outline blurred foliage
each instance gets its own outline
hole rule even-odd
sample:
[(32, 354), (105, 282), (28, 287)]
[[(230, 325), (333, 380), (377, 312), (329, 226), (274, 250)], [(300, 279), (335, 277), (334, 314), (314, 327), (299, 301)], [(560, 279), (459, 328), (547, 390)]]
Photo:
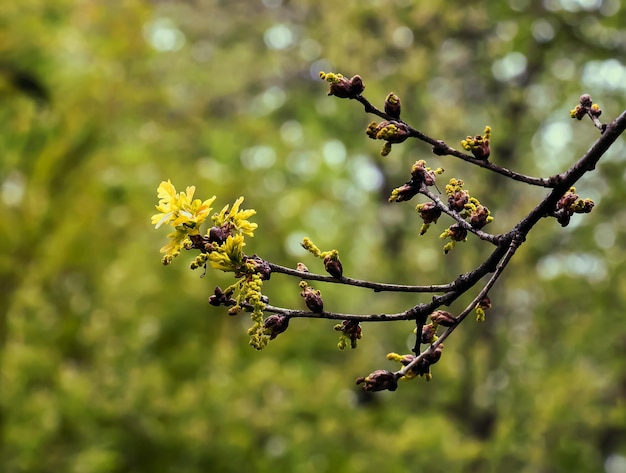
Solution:
[[(448, 158), (435, 157), (424, 144), (405, 142), (384, 159), (363, 131), (371, 120), (358, 104), (326, 96), (319, 70), (362, 75), (367, 97), (380, 106), (390, 90), (401, 96), (405, 121), (459, 148), (459, 140), (492, 125), (492, 160), (521, 172), (543, 176), (563, 171), (594, 142), (598, 133), (590, 124), (572, 121), (567, 114), (583, 92), (590, 93), (609, 120), (626, 107), (626, 10), (618, 0), (510, 0), (506, 2), (377, 0), (336, 2), (295, 0), (154, 2), (127, 0), (120, 2), (26, 0), (0, 3), (0, 173), (2, 218), (0, 222), (0, 387), (1, 471), (6, 472), (402, 472), (406, 471), (493, 472), (626, 471), (626, 315), (624, 138), (612, 148), (595, 173), (581, 181), (577, 192), (596, 201), (595, 210), (562, 230), (555, 221), (544, 221), (534, 230), (491, 297), (493, 305), (484, 324), (465, 323), (448, 342), (430, 384), (416, 379), (394, 393), (364, 396), (352, 380), (387, 365), (386, 352), (409, 352), (412, 324), (367, 324), (358, 349), (339, 353), (332, 321), (293, 320), (288, 331), (259, 354), (248, 346), (245, 317), (231, 318), (206, 303), (216, 284), (230, 285), (231, 276), (189, 271), (183, 254), (171, 267), (162, 268), (158, 251), (166, 236), (150, 226), (159, 181), (169, 178), (180, 188), (195, 184), (200, 198), (218, 195), (217, 208), (244, 194), (247, 208), (256, 208), (259, 229), (247, 250), (277, 263), (293, 266), (299, 260), (322, 272), (298, 245), (304, 235), (324, 249), (338, 248), (347, 275), (379, 281), (417, 284), (445, 282), (476, 265), (490, 249), (473, 239), (444, 257), (436, 228), (418, 238), (421, 223), (411, 205), (387, 205), (389, 191), (406, 180), (412, 163), (420, 157), (447, 170), (442, 178), (458, 177), (495, 215), (490, 232), (505, 231), (535, 205), (540, 192)], [(326, 305), (334, 310), (359, 313), (400, 311), (420, 300), (414, 296), (378, 294), (337, 286), (321, 287)], [(297, 281), (276, 274), (265, 287), (274, 304), (301, 307)]]

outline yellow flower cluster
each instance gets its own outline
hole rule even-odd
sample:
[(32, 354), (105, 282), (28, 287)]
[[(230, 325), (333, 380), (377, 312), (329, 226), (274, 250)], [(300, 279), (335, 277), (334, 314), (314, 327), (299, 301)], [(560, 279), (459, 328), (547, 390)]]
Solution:
[(188, 186), (184, 192), (177, 193), (173, 184), (169, 180), (161, 182), (157, 189), (159, 201), (155, 208), (160, 212), (152, 216), (152, 223), (157, 228), (164, 224), (174, 227), (174, 231), (168, 234), (169, 241), (167, 245), (163, 246), (160, 251), (165, 254), (163, 258), (163, 263), (168, 264), (179, 254), (182, 248), (191, 244), (189, 235), (198, 234), (200, 225), (205, 221), (212, 210), (211, 205), (217, 197), (213, 196), (209, 200), (194, 199), (195, 186)]
[(483, 135), (468, 136), (463, 140), (461, 142), (462, 147), (473, 154), (476, 159), (487, 159), (490, 154), (490, 150), (491, 126), (485, 126)]
[(243, 252), (243, 247), (245, 244), (243, 235), (236, 235), (232, 236), (229, 236), (224, 243), (220, 246), (219, 251), (213, 251), (207, 255), (212, 268), (223, 271), (232, 271), (242, 266), (244, 253)]
[[(157, 191), (159, 202), (156, 208), (159, 212), (151, 217), (156, 229), (165, 224), (173, 227), (174, 231), (168, 234), (169, 242), (159, 250), (165, 255), (162, 260), (164, 264), (169, 264), (180, 252), (184, 248), (190, 248), (192, 244), (191, 237), (200, 234), (200, 226), (206, 221), (212, 210), (211, 206), (215, 200), (215, 195), (208, 200), (194, 199), (195, 186), (188, 186), (184, 192), (177, 192), (172, 182), (168, 180), (160, 183)], [(208, 259), (212, 267), (225, 271), (237, 271), (244, 263), (243, 248), (244, 244), (244, 235), (252, 237), (258, 225), (247, 220), (256, 213), (255, 209), (244, 210), (239, 208), (245, 198), (240, 197), (231, 205), (227, 205), (218, 213), (211, 217), (215, 226), (228, 233), (224, 242), (218, 245), (214, 243), (214, 250), (202, 255), (201, 261), (197, 261), (191, 266), (198, 267)]]
[(240, 210), (240, 206), (244, 199), (243, 197), (239, 197), (229, 209), (229, 205), (226, 205), (219, 214), (214, 215), (212, 218), (215, 226), (221, 227), (228, 224), (236, 231), (251, 237), (254, 236), (254, 231), (259, 226), (255, 223), (252, 223), (246, 220), (256, 214), (256, 211), (252, 209), (246, 210)]

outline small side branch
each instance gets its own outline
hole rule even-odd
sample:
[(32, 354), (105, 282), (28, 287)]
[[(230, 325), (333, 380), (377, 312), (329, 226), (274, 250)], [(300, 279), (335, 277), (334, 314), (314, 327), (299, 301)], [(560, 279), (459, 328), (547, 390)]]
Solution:
[(280, 273), (298, 277), (304, 280), (314, 280), (328, 283), (341, 284), (372, 289), (375, 292), (391, 292), (414, 293), (444, 293), (448, 291), (452, 288), (452, 284), (430, 285), (419, 286), (411, 285), (391, 284), (375, 282), (351, 278), (343, 276), (339, 278), (302, 271), (286, 267), (276, 264), (268, 262), (268, 264), (271, 269), (272, 273)]
[(483, 240), (491, 243), (497, 245), (501, 238), (499, 235), (494, 235), (474, 228), (462, 217), (456, 212), (452, 210), (436, 195), (429, 190), (426, 186), (422, 186), (419, 192), (420, 193), (435, 202), (440, 209), (455, 220), (460, 225), (470, 232), (474, 234)]
[(374, 106), (363, 95), (358, 95), (354, 99), (361, 103), (367, 113), (373, 114), (385, 120), (399, 122), (406, 126), (409, 130), (410, 136), (431, 145), (438, 155), (448, 155), (456, 157), (470, 163), (517, 181), (540, 187), (553, 188), (556, 184), (555, 178), (539, 178), (525, 175), (497, 165), (487, 160), (481, 160), (457, 150), (449, 146), (443, 141), (435, 139), (419, 131), (400, 119), (391, 116)]
[(285, 316), (291, 318), (311, 318), (337, 320), (347, 320), (359, 322), (383, 322), (405, 320), (410, 320), (414, 318), (412, 311), (408, 311), (392, 314), (371, 314), (367, 315), (361, 314), (347, 314), (324, 311), (318, 312), (290, 309), (278, 307), (266, 304), (264, 311)]

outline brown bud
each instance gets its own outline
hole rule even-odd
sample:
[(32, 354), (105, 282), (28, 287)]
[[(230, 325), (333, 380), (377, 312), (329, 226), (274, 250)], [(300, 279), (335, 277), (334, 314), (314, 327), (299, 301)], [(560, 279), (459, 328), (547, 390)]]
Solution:
[(489, 159), (490, 153), (490, 143), (489, 139), (483, 139), (479, 135), (475, 138), (481, 138), (480, 143), (476, 147), (472, 149), (472, 153), (476, 159), (485, 160)]
[(233, 293), (232, 289), (228, 289), (225, 293), (218, 285), (214, 290), (214, 294), (209, 297), (209, 303), (214, 306), (218, 306), (223, 305), (228, 306), (232, 306), (236, 304), (236, 300), (231, 297)]
[(602, 111), (598, 104), (593, 104), (590, 108), (589, 112), (590, 114), (593, 118), (597, 118), (602, 115)]
[(559, 223), (562, 227), (566, 227), (569, 223), (571, 219), (571, 213), (568, 212), (562, 209), (560, 210), (555, 212), (554, 215)]
[(557, 209), (568, 209), (579, 199), (579, 195), (574, 192), (570, 191), (569, 191), (561, 197), (556, 206)]
[(592, 99), (589, 94), (584, 94), (580, 96), (580, 105), (586, 108), (592, 107), (591, 106), (593, 102)]
[(366, 391), (380, 391), (384, 390), (395, 391), (397, 388), (397, 384), (398, 376), (390, 371), (384, 370), (376, 370), (366, 377), (357, 378), (356, 383), (358, 385), (363, 384), (362, 389)]
[(352, 348), (356, 348), (357, 344), (357, 340), (361, 339), (362, 335), (362, 329), (359, 321), (351, 320), (343, 320), (341, 324), (335, 325), (334, 329), (343, 333), (351, 340), (351, 344)]
[(392, 132), (388, 130), (390, 129), (385, 129), (378, 132), (377, 139), (383, 139), (390, 143), (401, 143), (407, 140), (411, 136), (411, 132), (408, 126), (403, 123), (394, 121), (389, 123), (395, 127)]
[(417, 186), (412, 183), (414, 182), (410, 181), (393, 190), (392, 194), (389, 200), (394, 201), (400, 202), (409, 200), (417, 194), (419, 190)]
[(470, 216), (469, 222), (472, 227), (476, 229), (480, 229), (484, 227), (488, 222), (489, 212), (488, 208), (481, 205), (479, 205), (474, 212)]
[(445, 346), (441, 343), (431, 352), (426, 354), (424, 358), (425, 361), (430, 365), (437, 363), (440, 359), (442, 354), (443, 346)]
[(582, 120), (586, 114), (588, 110), (584, 107), (580, 105), (576, 105), (575, 109), (572, 111), (573, 115), (572, 116), (576, 118), (578, 120)]
[(384, 109), (387, 114), (393, 118), (398, 119), (400, 118), (401, 108), (401, 102), (399, 97), (393, 93), (389, 93), (385, 101)]
[(225, 242), (227, 238), (231, 235), (231, 231), (224, 227), (212, 227), (209, 231), (209, 241), (216, 243), (220, 245)]
[(425, 325), (422, 328), (421, 339), (421, 343), (426, 344), (432, 343), (433, 342), (436, 335), (437, 330), (433, 323)]
[(443, 310), (435, 310), (430, 316), (432, 322), (439, 325), (446, 327), (450, 327), (456, 324), (457, 322), (456, 318), (450, 312)]
[(331, 83), (328, 95), (333, 95), (339, 98), (350, 98), (350, 90), (351, 84), (350, 80), (344, 77), (342, 77), (336, 82)]
[(359, 95), (364, 91), (365, 87), (361, 77), (358, 75), (354, 75), (350, 80), (350, 90), (351, 98), (354, 98)]
[(450, 209), (455, 211), (460, 212), (464, 210), (465, 206), (469, 201), (469, 193), (465, 190), (458, 190), (453, 194), (448, 197), (448, 205)]
[(271, 276), (271, 268), (268, 262), (262, 259), (256, 255), (251, 256), (253, 257), (248, 257), (246, 261), (251, 262), (254, 264), (257, 274), (259, 274), (262, 280), (269, 280)]
[(450, 226), (448, 230), (449, 232), (449, 236), (452, 240), (457, 241), (464, 241), (467, 236), (467, 229), (461, 226), (457, 223)]
[(305, 272), (309, 272), (309, 271), (308, 267), (304, 264), (300, 262), (298, 262), (296, 268), (298, 271)]
[(433, 171), (428, 169), (424, 160), (419, 160), (414, 163), (411, 169), (411, 176), (413, 177), (413, 181), (418, 185), (423, 183), (427, 186), (431, 186), (435, 184), (436, 180), (436, 175)]
[(333, 95), (342, 98), (354, 98), (361, 94), (365, 87), (360, 76), (356, 75), (349, 79), (342, 77), (336, 82), (331, 83), (328, 95)]
[(222, 290), (218, 285), (215, 289), (214, 294), (209, 297), (209, 303), (214, 306), (219, 306), (223, 303), (224, 297), (224, 295)]
[(280, 334), (286, 331), (288, 327), (289, 323), (289, 317), (284, 315), (274, 314), (266, 318), (264, 322), (265, 332), (270, 336), (270, 340), (274, 339)]
[(342, 265), (340, 261), (337, 257), (333, 257), (329, 255), (324, 258), (323, 262), (325, 270), (332, 276), (337, 279), (339, 279), (342, 277), (343, 271)]
[(442, 211), (434, 202), (427, 202), (416, 206), (420, 216), (426, 224), (432, 223), (436, 223), (438, 219), (441, 215)]
[(321, 292), (312, 288), (308, 286), (302, 289), (300, 294), (304, 298), (307, 308), (313, 312), (318, 313), (323, 313), (323, 300), (321, 296)]
[(491, 302), (489, 297), (485, 295), (478, 304), (478, 307), (484, 310), (487, 310), (491, 308)]

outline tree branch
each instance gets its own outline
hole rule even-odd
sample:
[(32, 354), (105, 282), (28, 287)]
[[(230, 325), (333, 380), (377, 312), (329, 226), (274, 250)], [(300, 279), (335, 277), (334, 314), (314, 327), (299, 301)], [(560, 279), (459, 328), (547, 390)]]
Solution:
[(475, 157), (452, 148), (443, 141), (435, 139), (427, 135), (412, 127), (401, 119), (393, 117), (382, 111), (373, 105), (363, 95), (359, 95), (353, 98), (363, 104), (365, 111), (375, 115), (385, 120), (398, 122), (406, 125), (410, 132), (410, 136), (431, 145), (438, 155), (450, 155), (458, 158), (470, 163), (517, 181), (536, 186), (550, 188), (556, 186), (556, 181), (554, 177), (544, 178), (538, 178), (518, 173), (497, 165), (487, 160), (476, 159)]
[(415, 293), (430, 293), (445, 292), (451, 289), (452, 284), (430, 285), (419, 286), (381, 283), (351, 278), (343, 276), (340, 278), (335, 278), (331, 276), (317, 274), (285, 267), (271, 262), (267, 262), (273, 273), (280, 273), (301, 278), (305, 280), (314, 280), (328, 283), (341, 284), (372, 289), (375, 292), (392, 292)]

